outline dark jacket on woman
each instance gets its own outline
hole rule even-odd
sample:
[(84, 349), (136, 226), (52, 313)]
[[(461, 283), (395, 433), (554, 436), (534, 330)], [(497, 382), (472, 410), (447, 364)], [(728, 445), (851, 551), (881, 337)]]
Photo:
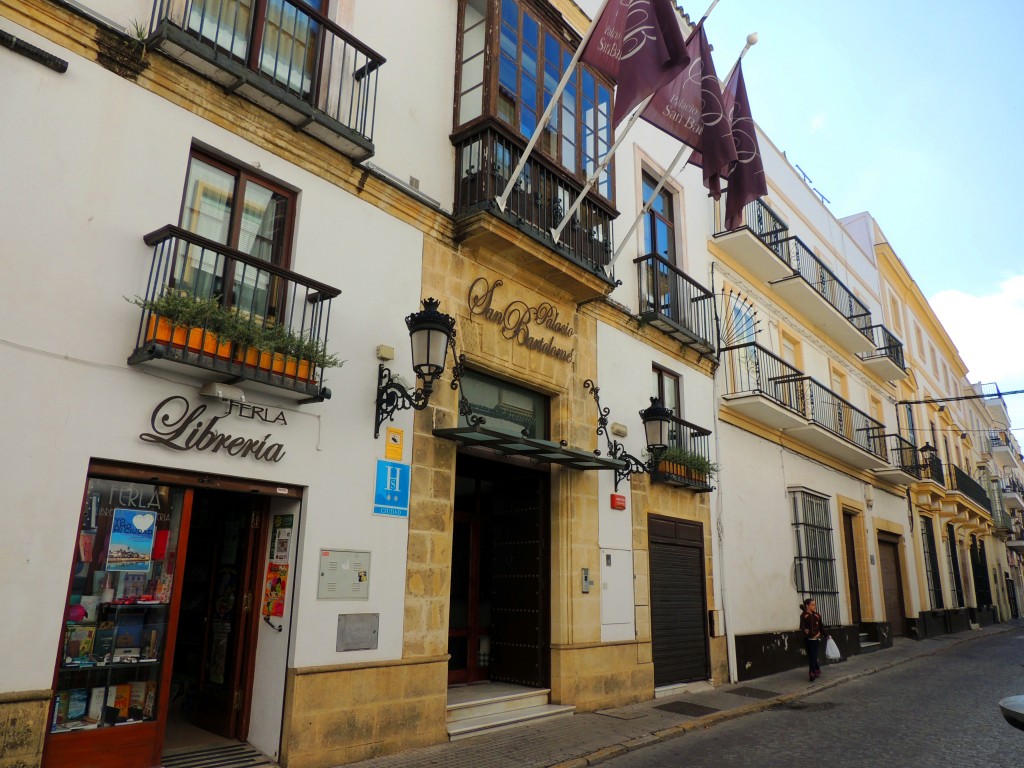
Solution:
[(822, 620), (821, 616), (817, 611), (809, 612), (805, 610), (801, 615), (800, 623), (800, 627), (806, 639), (820, 639), (824, 636), (826, 628)]

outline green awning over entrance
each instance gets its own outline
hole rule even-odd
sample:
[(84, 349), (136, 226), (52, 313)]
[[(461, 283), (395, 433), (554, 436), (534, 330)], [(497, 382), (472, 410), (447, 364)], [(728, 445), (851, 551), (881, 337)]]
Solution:
[(624, 467), (625, 463), (619, 460), (596, 455), (590, 452), (566, 447), (552, 441), (525, 437), (520, 434), (478, 426), (464, 426), (455, 428), (435, 429), (432, 433), (437, 437), (453, 440), (469, 446), (480, 446), (492, 449), (505, 455), (529, 457), (539, 462), (558, 464), (580, 470), (617, 470)]

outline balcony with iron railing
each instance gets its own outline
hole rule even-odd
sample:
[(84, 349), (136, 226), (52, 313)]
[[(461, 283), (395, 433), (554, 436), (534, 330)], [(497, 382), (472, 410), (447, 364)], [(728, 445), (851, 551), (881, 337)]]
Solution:
[(950, 465), (947, 477), (947, 489), (958, 492), (991, 514), (993, 509), (992, 502), (986, 489), (976, 480), (970, 477), (966, 472), (956, 465)]
[(862, 353), (858, 355), (867, 368), (886, 381), (900, 380), (908, 377), (909, 373), (906, 368), (902, 342), (883, 325), (877, 324), (870, 327), (868, 331), (875, 347), (874, 351), (869, 353)]
[(729, 407), (764, 425), (779, 429), (826, 454), (862, 469), (877, 469), (889, 466), (883, 424), (857, 408), (839, 395), (754, 342), (722, 349), (722, 358), (725, 363), (725, 393), (722, 399)]
[(324, 369), (341, 364), (327, 350), (331, 303), (340, 290), (169, 224), (145, 236), (144, 241), (154, 249), (145, 294), (133, 300), (141, 309), (136, 343), (127, 363), (133, 365), (145, 363), (179, 370), (187, 365), (196, 379), (230, 383), (247, 382), (300, 402), (321, 401), (331, 396), (324, 384)]
[(677, 417), (672, 417), (668, 448), (656, 456), (652, 457), (651, 468), (651, 483), (656, 484), (665, 484), (692, 489), (698, 492), (709, 492), (714, 489), (711, 483), (717, 471), (717, 467), (710, 461), (709, 430), (690, 423)]
[(922, 481), (928, 481), (936, 484), (944, 488), (946, 487), (945, 471), (943, 462), (932, 449), (930, 450), (918, 450), (921, 456), (920, 471)]
[(223, 86), (230, 93), (234, 93), (275, 114), (296, 129), (310, 135), (358, 162), (372, 157), (378, 71), (385, 59), (319, 12), (299, 0), (156, 0), (153, 7), (147, 47), (160, 51)]
[(1009, 510), (1014, 511), (1024, 511), (1024, 484), (1016, 476), (1010, 475), (1004, 475), (1000, 480), (1000, 484), (1004, 503)]
[(889, 434), (883, 436), (886, 455), (889, 463), (884, 467), (875, 470), (874, 474), (881, 479), (900, 484), (906, 484), (920, 480), (922, 471), (920, 455), (916, 446), (898, 434)]
[(651, 325), (704, 354), (714, 353), (716, 346), (716, 326), (714, 314), (714, 297), (712, 293), (658, 254), (651, 254), (634, 260), (638, 266), (639, 312), (641, 321)]
[(873, 353), (876, 348), (870, 329), (872, 324), (870, 311), (811, 250), (799, 237), (791, 236), (780, 241), (779, 245), (787, 254), (787, 260), (794, 272), (788, 277), (772, 282), (773, 290), (806, 315), (816, 329), (838, 342), (843, 348), (852, 353)]
[[(478, 244), (570, 291), (575, 297), (586, 298), (606, 292), (614, 283), (609, 266), (613, 249), (613, 221), (619, 213), (598, 195), (591, 191), (562, 232), (556, 244), (550, 234), (583, 189), (583, 182), (537, 151), (531, 155), (502, 212), (494, 201), (505, 189), (512, 170), (517, 166), (526, 143), (498, 120), (486, 118), (453, 137), (456, 161), (456, 183), (454, 211), (457, 240)], [(535, 247), (523, 246), (522, 235), (529, 237)]]
[(811, 422), (809, 426), (790, 430), (791, 434), (797, 436), (806, 443), (862, 469), (879, 469), (889, 466), (884, 436), (885, 425), (854, 406), (842, 397), (813, 378), (807, 377), (804, 383), (807, 391), (807, 414)]
[(990, 431), (990, 445), (993, 456), (999, 456), (1005, 458), (1013, 458), (1017, 453), (1014, 443), (1008, 432), (996, 430)]
[(792, 275), (793, 271), (788, 261), (788, 255), (781, 243), (789, 234), (789, 230), (780, 216), (759, 199), (747, 204), (743, 211), (743, 226), (733, 230), (725, 230), (724, 202), (715, 202), (715, 217), (716, 227), (711, 242), (757, 278), (767, 283)]

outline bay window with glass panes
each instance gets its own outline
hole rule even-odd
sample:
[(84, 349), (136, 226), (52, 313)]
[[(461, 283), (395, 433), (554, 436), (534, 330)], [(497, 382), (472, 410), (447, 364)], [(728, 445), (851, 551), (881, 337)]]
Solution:
[[(577, 35), (564, 27), (557, 15), (546, 5), (517, 0), (460, 0), (459, 56), (454, 123), (457, 131), (479, 120), (495, 119), (526, 140), (532, 136), (579, 43)], [(587, 179), (607, 152), (612, 140), (611, 114), (613, 85), (588, 67), (577, 64), (536, 147), (570, 175)], [(613, 171), (611, 163), (600, 176), (594, 189), (607, 200), (613, 201)], [(488, 57), (487, 50), (497, 51), (497, 55)]]

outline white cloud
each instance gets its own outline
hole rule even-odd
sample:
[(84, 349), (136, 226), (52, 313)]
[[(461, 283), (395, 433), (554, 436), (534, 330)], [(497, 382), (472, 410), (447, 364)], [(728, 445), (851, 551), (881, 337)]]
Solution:
[[(939, 292), (929, 299), (930, 304), (956, 346), (969, 370), (969, 377), (972, 382), (996, 382), (1003, 391), (1024, 389), (1024, 344), (1019, 337), (1024, 325), (1024, 275), (1017, 275), (1006, 280), (992, 294), (976, 296), (956, 289)], [(1008, 396), (1006, 401), (1014, 427), (1024, 427), (1024, 395)]]

